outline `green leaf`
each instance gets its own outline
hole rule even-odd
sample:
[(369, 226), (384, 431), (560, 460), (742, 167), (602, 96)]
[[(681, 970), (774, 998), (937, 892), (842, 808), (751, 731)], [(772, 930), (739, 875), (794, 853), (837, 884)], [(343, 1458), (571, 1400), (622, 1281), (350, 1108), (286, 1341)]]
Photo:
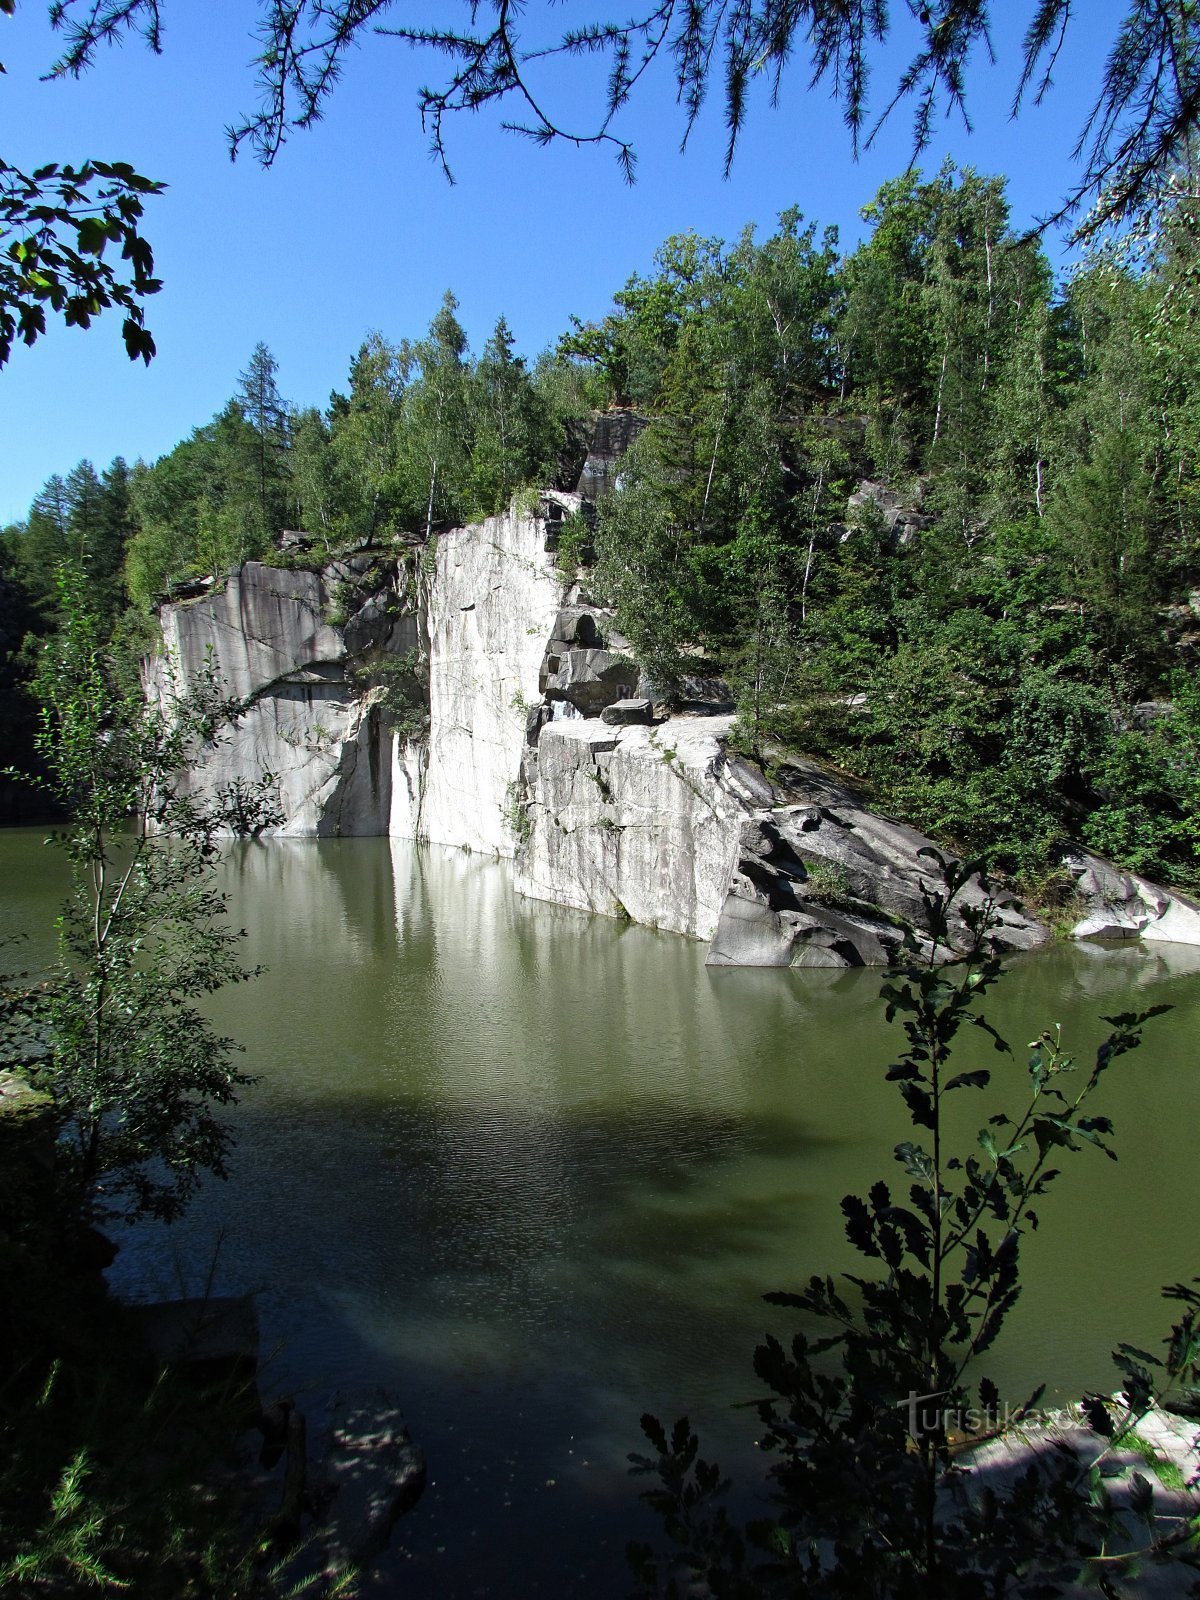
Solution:
[(943, 1086), (946, 1093), (964, 1087), (979, 1088), (986, 1088), (991, 1080), (991, 1073), (986, 1070), (977, 1070), (956, 1075)]

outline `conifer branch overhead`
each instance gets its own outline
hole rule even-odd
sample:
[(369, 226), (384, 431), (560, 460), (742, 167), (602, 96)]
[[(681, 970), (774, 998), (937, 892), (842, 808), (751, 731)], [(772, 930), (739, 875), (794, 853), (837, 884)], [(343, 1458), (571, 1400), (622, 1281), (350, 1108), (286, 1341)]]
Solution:
[[(503, 126), (539, 142), (610, 146), (627, 177), (632, 178), (636, 151), (613, 124), (657, 63), (671, 74), (687, 140), (715, 79), (723, 95), (728, 173), (749, 111), (751, 88), (761, 79), (776, 99), (789, 70), (806, 59), (808, 88), (825, 87), (840, 107), (856, 149), (868, 124), (873, 50), (890, 38), (894, 23), (883, 0), (645, 0), (632, 12), (570, 0), (572, 10), (521, 0), (459, 0), (415, 21), (392, 0), (255, 0), (259, 105), (229, 130), (234, 153), (247, 142), (264, 164), (272, 164), (290, 131), (318, 121), (339, 79), (348, 52), (368, 35), (388, 35), (440, 61), (442, 75), (418, 91), (418, 107), (435, 156), (449, 176), (446, 123), (453, 114), (517, 101), (521, 108)], [(1093, 206), (1079, 230), (1088, 233), (1146, 203), (1187, 157), (1200, 106), (1196, 0), (1129, 0), (1074, 154), (1084, 170), (1054, 216), (1058, 222)], [(971, 70), (980, 54), (992, 58), (990, 29), (996, 8), (986, 0), (909, 0), (919, 32), (912, 56), (895, 81), (866, 142), (903, 102), (912, 101), (913, 150), (919, 154), (930, 142), (935, 114), (952, 110), (968, 120)], [(49, 12), (67, 45), (51, 71), (74, 76), (93, 63), (99, 46), (139, 33), (156, 52), (162, 46), (163, 0), (54, 0)], [(1013, 109), (1043, 99), (1082, 13), (1077, 0), (1031, 0)], [(555, 62), (601, 56), (609, 71), (593, 110), (567, 122), (552, 107)]]

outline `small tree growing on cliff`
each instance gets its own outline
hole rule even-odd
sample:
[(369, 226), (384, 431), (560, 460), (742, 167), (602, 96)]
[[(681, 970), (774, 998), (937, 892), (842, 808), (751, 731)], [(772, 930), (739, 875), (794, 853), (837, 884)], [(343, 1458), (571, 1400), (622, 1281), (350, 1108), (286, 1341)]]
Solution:
[(202, 674), (169, 708), (147, 704), (136, 687), (119, 689), (113, 681), (82, 570), (63, 566), (58, 573), (62, 626), (43, 658), (36, 685), (43, 705), (39, 744), (49, 787), (71, 821), (54, 839), (72, 863), (72, 889), (59, 921), (59, 957), (46, 981), (14, 995), (11, 985), (0, 1008), (0, 1067), (19, 1070), (54, 1099), (60, 1130), (58, 1169), (68, 1203), (87, 1219), (147, 1213), (170, 1219), (181, 1210), (203, 1171), (223, 1175), (230, 1131), (214, 1112), (250, 1080), (234, 1066), (235, 1044), (217, 1033), (197, 1005), (206, 994), (254, 975), (237, 958), (241, 935), (224, 924), (225, 897), (213, 883), (220, 834), (254, 830), (273, 818), (271, 775), (237, 796), (236, 814), (220, 802), (205, 808), (186, 796), (180, 783), (190, 758), (241, 713), (241, 705), (224, 697), (212, 672)]

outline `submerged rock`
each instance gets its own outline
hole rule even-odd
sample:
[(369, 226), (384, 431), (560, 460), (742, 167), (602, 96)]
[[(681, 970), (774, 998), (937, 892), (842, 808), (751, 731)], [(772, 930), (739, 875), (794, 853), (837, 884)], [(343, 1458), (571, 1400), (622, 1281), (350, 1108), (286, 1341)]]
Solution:
[(366, 1401), (334, 1400), (327, 1429), (317, 1445), (309, 1476), (312, 1499), (324, 1507), (314, 1539), (324, 1553), (327, 1572), (366, 1571), (387, 1546), (396, 1522), (416, 1504), (427, 1485), (424, 1453), (412, 1440), (400, 1411), (385, 1391)]

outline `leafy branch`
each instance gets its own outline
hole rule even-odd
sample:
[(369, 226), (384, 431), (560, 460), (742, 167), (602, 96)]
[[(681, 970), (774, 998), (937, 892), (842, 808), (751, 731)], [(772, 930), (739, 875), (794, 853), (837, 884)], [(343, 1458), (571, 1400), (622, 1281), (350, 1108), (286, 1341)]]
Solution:
[[(61, 315), (66, 326), (88, 327), (94, 317), (115, 306), (124, 312), (123, 337), (128, 357), (149, 363), (156, 351), (153, 338), (145, 323), (142, 301), (159, 291), (151, 247), (140, 231), (144, 200), (163, 191), (164, 185), (139, 175), (125, 162), (88, 161), (77, 167), (52, 163), (26, 173), (0, 160), (0, 368), (8, 362), (17, 338), (31, 346), (47, 329), (47, 310)], [(123, 266), (105, 258), (117, 249)]]
[[(992, 906), (961, 909), (973, 937), (968, 954), (945, 965), (950, 909), (974, 870), (931, 852), (942, 886), (924, 890), (928, 937), (908, 936), (906, 957), (883, 984), (887, 1017), (902, 1024), (907, 1046), (888, 1070), (922, 1139), (901, 1141), (893, 1154), (910, 1181), (906, 1203), (883, 1181), (842, 1201), (848, 1241), (873, 1271), (812, 1278), (802, 1291), (767, 1294), (766, 1301), (799, 1314), (801, 1326), (787, 1345), (770, 1335), (755, 1353), (755, 1373), (769, 1392), (756, 1406), (764, 1429), (759, 1445), (771, 1454), (772, 1513), (739, 1529), (721, 1503), (731, 1484), (699, 1454), (699, 1440), (684, 1418), (670, 1434), (650, 1415), (641, 1423), (655, 1453), (631, 1455), (634, 1472), (658, 1481), (643, 1497), (660, 1516), (674, 1550), (665, 1560), (646, 1544), (630, 1549), (631, 1560), (647, 1594), (691, 1592), (690, 1583), (730, 1598), (762, 1595), (1000, 1597), (1031, 1578), (1049, 1596), (1082, 1570), (1106, 1593), (1146, 1555), (1190, 1563), (1194, 1519), (1159, 1525), (1150, 1484), (1134, 1479), (1130, 1512), (1146, 1531), (1139, 1542), (1110, 1496), (1093, 1483), (1095, 1459), (1047, 1449), (1003, 1491), (983, 1479), (962, 1495), (961, 1434), (978, 1438), (1031, 1414), (1043, 1390), (1008, 1411), (993, 1380), (978, 1378), (976, 1406), (965, 1384), (972, 1361), (990, 1348), (1018, 1297), (1020, 1239), (1039, 1223), (1035, 1206), (1058, 1177), (1057, 1157), (1090, 1144), (1112, 1158), (1110, 1121), (1086, 1108), (1112, 1062), (1139, 1044), (1142, 1026), (1165, 1007), (1108, 1018), (1111, 1029), (1080, 1086), (1056, 1030), (1031, 1044), (1028, 1099), (1020, 1116), (993, 1115), (965, 1158), (943, 1148), (945, 1105), (950, 1094), (990, 1087), (988, 1068), (950, 1069), (964, 1026), (981, 1031), (999, 1053), (1012, 1054), (978, 1008), (1002, 972), (991, 942)], [(1186, 1306), (1162, 1360), (1126, 1346), (1116, 1356), (1126, 1379), (1123, 1408), (1089, 1397), (1083, 1411), (1106, 1449), (1128, 1436), (1157, 1393), (1198, 1374), (1200, 1295), (1183, 1284), (1166, 1291)]]

